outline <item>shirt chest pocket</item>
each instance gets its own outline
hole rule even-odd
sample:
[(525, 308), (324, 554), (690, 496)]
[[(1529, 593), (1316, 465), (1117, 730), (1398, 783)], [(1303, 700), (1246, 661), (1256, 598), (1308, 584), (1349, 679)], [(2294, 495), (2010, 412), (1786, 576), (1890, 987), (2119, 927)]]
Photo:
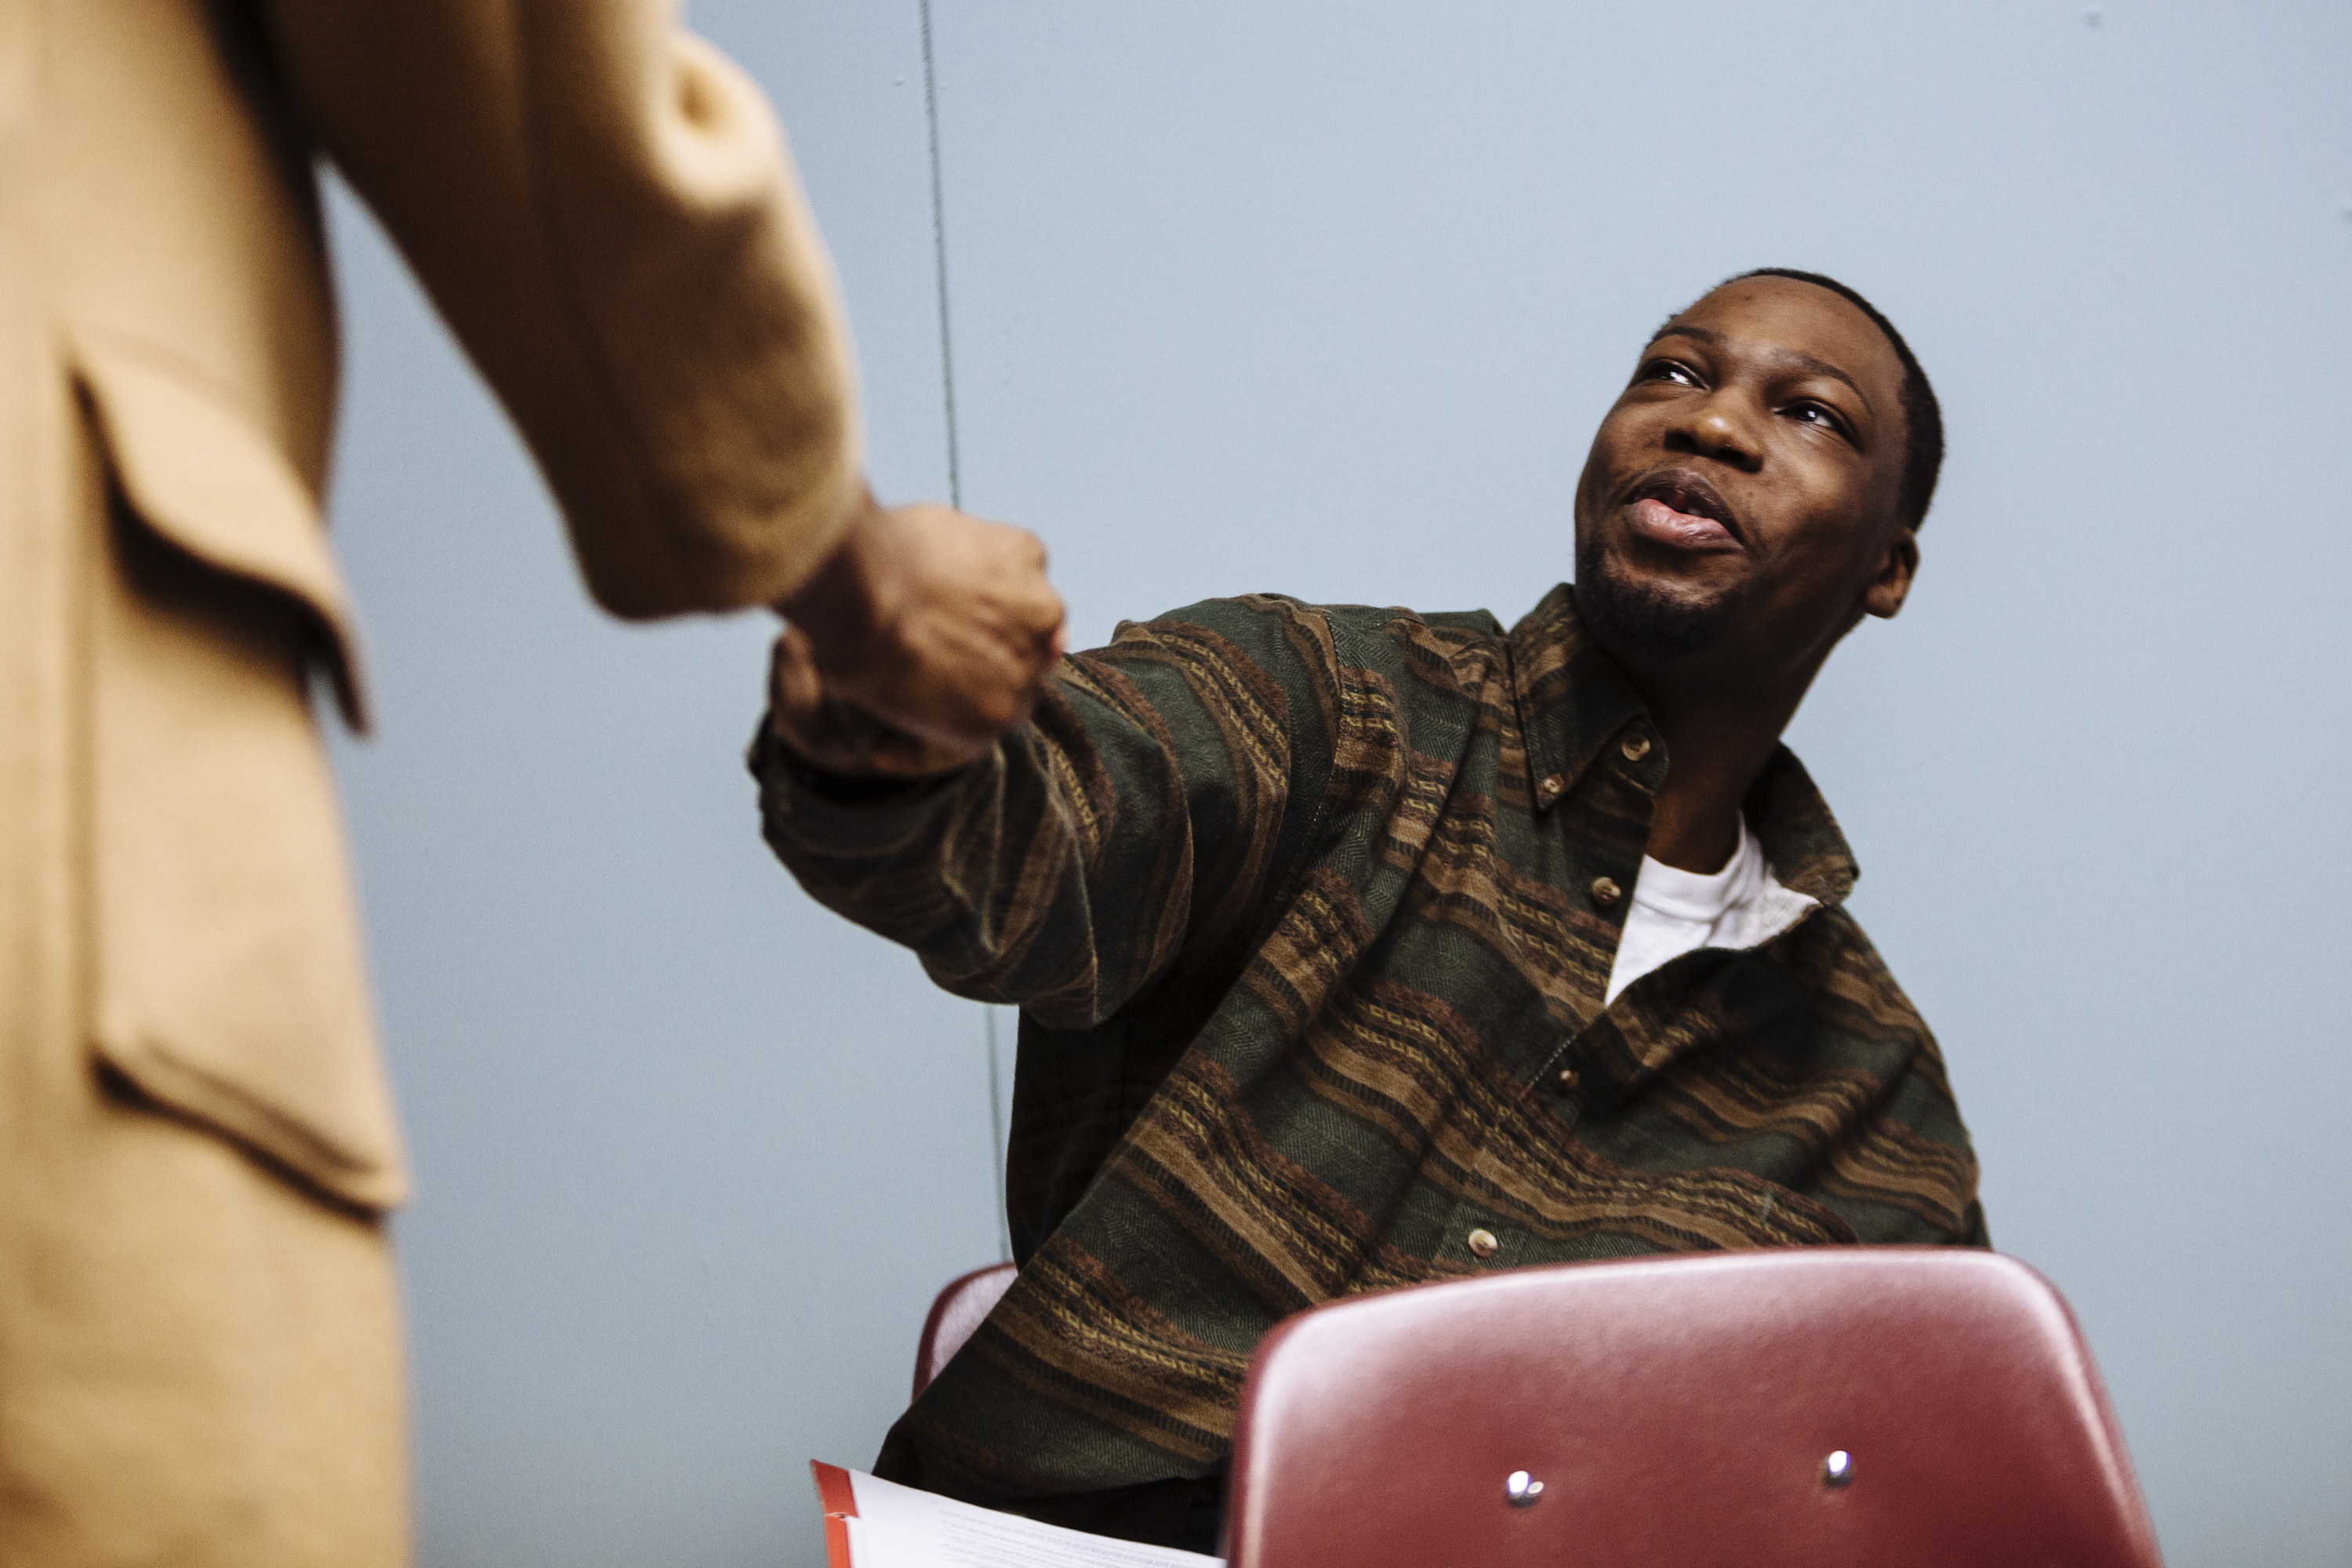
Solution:
[(375, 1210), (399, 1202), (407, 1180), (374, 1036), (331, 776), (308, 700), (311, 668), (323, 661), (349, 712), (358, 710), (344, 600), (310, 493), (273, 444), (236, 409), (179, 373), (129, 353), (83, 353), (76, 366), (96, 456), (84, 507), (101, 540), (88, 574), (88, 815), (94, 1050), (144, 1094), (338, 1200)]

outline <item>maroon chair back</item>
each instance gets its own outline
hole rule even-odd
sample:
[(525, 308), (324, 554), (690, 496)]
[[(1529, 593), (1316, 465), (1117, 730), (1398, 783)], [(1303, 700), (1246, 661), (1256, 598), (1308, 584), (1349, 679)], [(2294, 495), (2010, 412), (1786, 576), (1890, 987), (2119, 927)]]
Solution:
[(973, 1333), (1010, 1287), (1016, 1272), (1014, 1264), (1004, 1263), (969, 1272), (950, 1283), (936, 1299), (926, 1319), (919, 1341), (913, 1378), (913, 1395), (919, 1396), (930, 1381)]
[(2025, 1265), (1987, 1252), (1931, 1248), (1827, 1248), (1699, 1256), (1523, 1270), (1347, 1300), (1289, 1319), (1263, 1342), (1244, 1384), (1227, 1501), (1231, 1568), (1375, 1568), (1442, 1563), (1624, 1568), (2161, 1568), (2152, 1530), (2092, 1359), (2057, 1292)]

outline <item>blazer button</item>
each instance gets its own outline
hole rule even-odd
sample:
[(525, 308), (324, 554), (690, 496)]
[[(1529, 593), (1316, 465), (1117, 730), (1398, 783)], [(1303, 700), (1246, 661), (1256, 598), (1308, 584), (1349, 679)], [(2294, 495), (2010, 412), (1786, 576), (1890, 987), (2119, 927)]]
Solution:
[(1580, 1074), (1573, 1067), (1560, 1068), (1555, 1080), (1558, 1092), (1563, 1096), (1573, 1094), (1580, 1083)]
[(1491, 1258), (1499, 1248), (1499, 1239), (1490, 1231), (1482, 1227), (1470, 1230), (1465, 1239), (1469, 1250), (1476, 1257), (1482, 1259)]
[(1638, 732), (1626, 734), (1621, 742), (1621, 752), (1628, 762), (1638, 763), (1647, 755), (1651, 748), (1651, 742), (1648, 737)]
[(1616, 903), (1622, 896), (1622, 888), (1611, 878), (1605, 875), (1597, 878), (1591, 883), (1589, 891), (1592, 902), (1598, 907), (1606, 909)]

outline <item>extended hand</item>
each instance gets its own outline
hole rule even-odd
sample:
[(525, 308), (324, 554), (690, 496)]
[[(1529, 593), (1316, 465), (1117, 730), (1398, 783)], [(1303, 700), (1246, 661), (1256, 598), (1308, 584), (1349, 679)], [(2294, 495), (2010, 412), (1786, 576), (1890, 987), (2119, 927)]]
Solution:
[(771, 695), (772, 719), (782, 738), (809, 762), (832, 773), (910, 776), (958, 768), (985, 753), (1001, 733), (1026, 718), (1045, 673), (1061, 654), (1063, 604), (1045, 577), (1045, 552), (1027, 531), (973, 519), (942, 505), (920, 504), (890, 510), (868, 509), (812, 582), (778, 606), (792, 623), (777, 646)]

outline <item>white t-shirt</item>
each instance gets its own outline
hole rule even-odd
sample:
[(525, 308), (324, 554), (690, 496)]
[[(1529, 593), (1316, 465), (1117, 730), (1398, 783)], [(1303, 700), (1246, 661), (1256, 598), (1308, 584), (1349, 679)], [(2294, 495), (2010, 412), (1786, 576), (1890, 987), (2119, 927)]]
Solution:
[(1706, 947), (1742, 949), (1757, 946), (1793, 925), (1817, 900), (1782, 887), (1774, 879), (1742, 816), (1738, 847), (1725, 867), (1713, 874), (1693, 874), (1643, 856), (1606, 992), (1610, 1004), (1633, 982), (1681, 954)]

